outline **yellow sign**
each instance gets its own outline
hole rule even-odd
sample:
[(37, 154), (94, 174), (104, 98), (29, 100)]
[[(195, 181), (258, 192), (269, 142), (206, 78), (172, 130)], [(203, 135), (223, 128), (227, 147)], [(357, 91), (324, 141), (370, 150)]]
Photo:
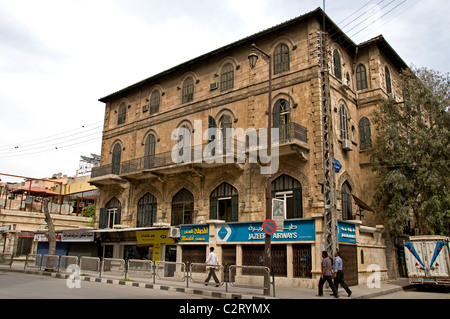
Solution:
[(164, 230), (158, 230), (140, 231), (136, 231), (137, 243), (141, 245), (153, 245), (153, 261), (155, 262), (160, 261), (161, 244), (175, 244), (175, 239), (168, 237), (168, 229)]
[(158, 244), (175, 244), (175, 240), (174, 239), (169, 237), (168, 234), (169, 234), (167, 229), (163, 230), (158, 230), (140, 231), (136, 231), (136, 236), (138, 245), (139, 244), (151, 244), (149, 245)]

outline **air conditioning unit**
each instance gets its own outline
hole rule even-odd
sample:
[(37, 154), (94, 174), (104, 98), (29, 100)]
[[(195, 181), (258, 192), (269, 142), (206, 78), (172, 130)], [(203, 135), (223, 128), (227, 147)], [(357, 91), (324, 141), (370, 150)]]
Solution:
[(352, 150), (352, 142), (350, 140), (346, 139), (345, 138), (342, 142), (342, 146), (343, 150), (350, 151)]
[(215, 83), (211, 83), (210, 86), (210, 91), (212, 91), (218, 89), (219, 83), (220, 82), (213, 82)]
[(170, 227), (169, 232), (169, 237), (174, 238), (180, 238), (180, 228), (178, 227)]
[(343, 86), (347, 88), (351, 87), (350, 86), (350, 81), (348, 79), (344, 78), (343, 77), (342, 82)]

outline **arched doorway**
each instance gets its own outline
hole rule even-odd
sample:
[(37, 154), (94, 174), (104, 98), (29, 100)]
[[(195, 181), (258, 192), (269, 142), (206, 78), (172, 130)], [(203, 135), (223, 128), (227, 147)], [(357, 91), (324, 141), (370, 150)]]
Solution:
[(171, 223), (172, 226), (177, 226), (183, 224), (193, 224), (193, 218), (194, 198), (193, 194), (189, 191), (183, 187), (179, 192), (175, 194), (172, 200), (172, 204)]

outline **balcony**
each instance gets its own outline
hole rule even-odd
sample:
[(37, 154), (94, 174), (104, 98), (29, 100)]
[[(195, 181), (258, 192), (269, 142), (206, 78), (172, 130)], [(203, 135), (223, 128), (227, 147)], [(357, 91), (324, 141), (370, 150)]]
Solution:
[[(209, 156), (204, 156), (212, 153), (207, 148), (209, 143), (190, 147), (190, 156), (187, 161), (177, 163), (172, 157), (172, 155), (178, 155), (183, 156), (183, 150), (176, 151), (174, 154), (170, 151), (122, 162), (118, 165), (109, 164), (94, 168), (92, 170), (90, 183), (96, 185), (111, 185), (117, 183), (123, 183), (129, 180), (135, 180), (151, 178), (156, 178), (162, 181), (165, 181), (165, 175), (186, 172), (191, 172), (200, 176), (203, 175), (203, 169), (217, 167), (227, 165), (233, 165), (241, 169), (243, 164), (247, 161), (248, 152), (264, 150), (267, 146), (248, 146), (242, 141), (235, 138), (233, 151), (219, 155), (214, 152)], [(297, 154), (302, 161), (307, 161), (308, 157), (309, 147), (307, 143), (307, 129), (299, 124), (290, 122), (292, 123), (280, 126), (279, 141), (278, 145), (280, 156), (291, 154)]]

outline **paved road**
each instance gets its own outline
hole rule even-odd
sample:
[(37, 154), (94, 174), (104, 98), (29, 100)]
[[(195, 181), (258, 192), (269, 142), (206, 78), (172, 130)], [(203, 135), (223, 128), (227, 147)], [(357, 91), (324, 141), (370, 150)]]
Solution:
[(428, 286), (428, 287), (415, 288), (397, 292), (373, 298), (374, 299), (419, 299), (423, 300), (430, 299), (450, 299), (450, 288)]
[(59, 279), (46, 276), (18, 273), (4, 272), (0, 271), (0, 299), (175, 299), (179, 298), (186, 299), (204, 299), (204, 296), (198, 296), (181, 293), (176, 292), (125, 286), (120, 286), (112, 284), (96, 283), (85, 281), (80, 282), (81, 288), (68, 289), (65, 279)]

